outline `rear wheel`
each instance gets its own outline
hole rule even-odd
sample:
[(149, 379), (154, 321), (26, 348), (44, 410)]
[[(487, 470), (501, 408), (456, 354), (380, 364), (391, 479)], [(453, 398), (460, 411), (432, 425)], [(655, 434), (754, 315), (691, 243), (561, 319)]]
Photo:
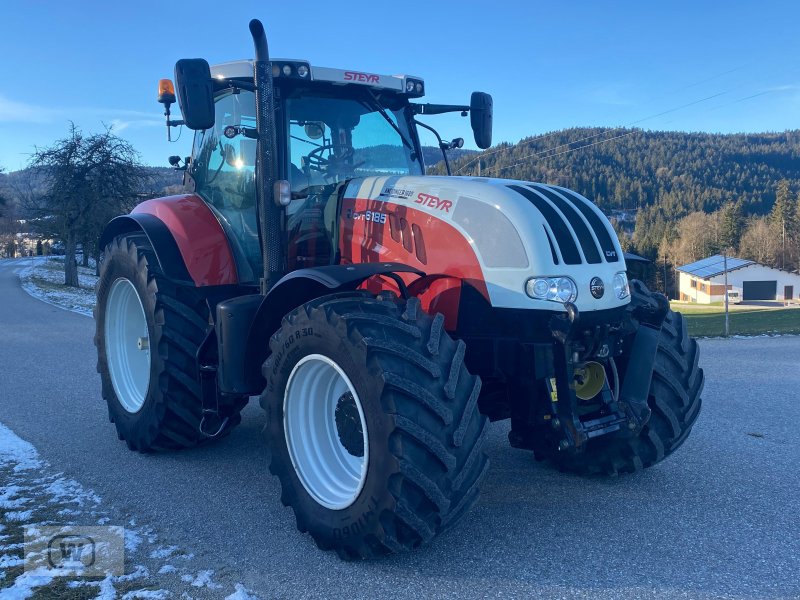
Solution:
[[(213, 439), (200, 432), (202, 412), (195, 357), (209, 325), (207, 303), (193, 289), (176, 285), (163, 277), (149, 242), (143, 234), (132, 233), (116, 237), (105, 249), (96, 290), (97, 300), (95, 311), (96, 332), (95, 342), (98, 352), (97, 369), (101, 376), (103, 397), (108, 402), (109, 416), (116, 427), (119, 436), (133, 450), (175, 449), (193, 446)], [(245, 396), (225, 398), (231, 416), (217, 438), (226, 433), (240, 422), (239, 412), (249, 399)]]
[(268, 383), (261, 401), (268, 414), (267, 430), (272, 454), (270, 469), (281, 481), (283, 504), (293, 507), (299, 531), (310, 533), (320, 548), (335, 551), (344, 559), (369, 558), (418, 547), (454, 523), (474, 504), (489, 461), (482, 449), (487, 419), (476, 409), (481, 382), (464, 368), (464, 342), (454, 342), (443, 329), (443, 317), (423, 314), (416, 298), (403, 302), (387, 295), (377, 299), (366, 293), (348, 293), (319, 298), (289, 313), (270, 342), (271, 353), (262, 370)]
[[(555, 454), (555, 462), (565, 470), (589, 474), (616, 474), (622, 472), (633, 472), (654, 465), (673, 453), (686, 440), (701, 410), (701, 394), (704, 383), (703, 370), (698, 367), (699, 350), (696, 340), (689, 337), (685, 320), (681, 314), (669, 310), (662, 327), (653, 371), (648, 403), (652, 412), (649, 420), (638, 436), (631, 438), (600, 437), (589, 441), (584, 452), (574, 456)], [(631, 280), (632, 305), (652, 303), (652, 294), (641, 281)], [(624, 355), (621, 362), (627, 362)]]

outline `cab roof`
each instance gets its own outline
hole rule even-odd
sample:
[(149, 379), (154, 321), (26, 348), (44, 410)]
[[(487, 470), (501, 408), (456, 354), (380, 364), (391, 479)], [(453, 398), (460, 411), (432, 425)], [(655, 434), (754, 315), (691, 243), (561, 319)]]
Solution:
[[(397, 91), (415, 97), (424, 95), (424, 81), (418, 77), (406, 75), (384, 75), (325, 67), (312, 66), (307, 61), (294, 59), (276, 59), (271, 60), (273, 67), (273, 75), (279, 78), (305, 79), (297, 74), (298, 67), (305, 66), (308, 70), (308, 81), (322, 81), (345, 85), (352, 84)], [(219, 64), (211, 66), (212, 77), (220, 79), (253, 79), (253, 60), (239, 60)], [(289, 75), (285, 74), (287, 67)]]

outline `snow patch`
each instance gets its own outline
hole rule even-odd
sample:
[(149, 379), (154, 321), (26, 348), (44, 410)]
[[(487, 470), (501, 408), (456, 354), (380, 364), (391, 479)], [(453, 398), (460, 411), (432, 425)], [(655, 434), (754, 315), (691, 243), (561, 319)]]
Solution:
[(6, 520), (11, 521), (24, 522), (30, 519), (33, 513), (33, 510), (28, 510), (26, 511), (10, 511), (5, 513)]
[(47, 484), (46, 491), (52, 496), (51, 503), (73, 503), (77, 504), (81, 507), (88, 503), (96, 505), (101, 503), (101, 498), (94, 493), (85, 491), (80, 484), (73, 480), (64, 478), (62, 474), (58, 474), (57, 479)]
[[(0, 568), (5, 569), (5, 568), (22, 566), (23, 562), (22, 558), (18, 557), (19, 556), (0, 555)], [(9, 547), (5, 550), (10, 550), (11, 548)]]
[(181, 576), (182, 581), (188, 583), (194, 587), (206, 587), (210, 589), (220, 589), (223, 587), (212, 580), (213, 571), (209, 570), (199, 571), (196, 576), (194, 576), (187, 574)]
[(47, 585), (52, 582), (53, 578), (50, 571), (41, 567), (34, 570), (25, 572), (14, 580), (14, 584), (10, 587), (4, 589), (2, 596), (3, 600), (23, 600), (33, 596), (35, 588)]
[(165, 558), (173, 554), (179, 550), (178, 546), (168, 546), (166, 547), (160, 547), (152, 551), (149, 556), (156, 559)]
[[(0, 422), (0, 465), (7, 474), (0, 487), (0, 503), (5, 523), (0, 524), (0, 600), (19, 600), (50, 591), (56, 572), (42, 568), (19, 574), (18, 568), (24, 565), (22, 544), (9, 534), (9, 525), (26, 527), (26, 537), (34, 536), (41, 526), (85, 522), (103, 525), (115, 522), (101, 508), (102, 498), (62, 473), (54, 472), (50, 464), (40, 459), (35, 448)], [(155, 563), (147, 563), (155, 575), (139, 563), (131, 573), (114, 577), (108, 572), (103, 580), (77, 580), (69, 582), (70, 588), (85, 588), (90, 596), (95, 595), (99, 600), (124, 599), (159, 599), (179, 595), (189, 598), (197, 594), (203, 595), (202, 588), (212, 591), (222, 590), (224, 586), (214, 581), (215, 571), (207, 570), (195, 573), (187, 568), (194, 555), (184, 554), (177, 545), (160, 544), (156, 531), (138, 526), (136, 518), (129, 518), (124, 534), (126, 561), (133, 561), (137, 552)], [(172, 593), (160, 588), (156, 572), (185, 589)], [(231, 598), (235, 600), (249, 600), (254, 597), (238, 585)], [(170, 561), (182, 565), (163, 564), (168, 557)], [(54, 515), (59, 522), (51, 521)]]
[[(136, 551), (142, 542), (142, 538), (140, 534), (133, 529), (125, 528), (125, 547), (126, 551), (132, 553)], [(135, 524), (135, 520), (131, 520), (131, 525)]]
[(82, 267), (78, 267), (78, 276), (80, 288), (73, 288), (64, 286), (63, 260), (50, 258), (38, 261), (19, 272), (21, 286), (24, 291), (36, 299), (51, 305), (87, 316), (92, 317), (95, 302), (94, 287), (97, 279), (92, 270), (88, 270)]
[(99, 592), (95, 599), (96, 600), (116, 600), (117, 594), (113, 584), (113, 578), (111, 575), (107, 575), (103, 580), (99, 582)]
[(155, 600), (164, 600), (169, 597), (169, 592), (166, 590), (161, 589), (157, 590), (137, 590), (128, 592), (122, 596), (122, 600), (134, 600), (138, 599)]
[(125, 575), (114, 577), (114, 581), (120, 582), (125, 581), (131, 581), (137, 579), (146, 578), (149, 576), (149, 572), (147, 568), (141, 565), (137, 565), (133, 572)]
[(260, 600), (257, 596), (253, 594), (249, 591), (241, 584), (237, 583), (235, 586), (235, 592), (227, 596), (226, 596), (225, 600)]
[(14, 464), (13, 471), (17, 472), (25, 470), (37, 469), (42, 466), (35, 448), (29, 443), (16, 436), (11, 430), (0, 423), (0, 465)]

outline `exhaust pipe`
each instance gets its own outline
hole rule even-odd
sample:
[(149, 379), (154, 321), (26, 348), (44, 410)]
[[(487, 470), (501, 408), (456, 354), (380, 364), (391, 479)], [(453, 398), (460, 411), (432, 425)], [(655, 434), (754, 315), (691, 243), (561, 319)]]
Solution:
[(254, 73), (257, 143), (256, 162), (256, 189), (260, 238), (262, 249), (263, 277), (260, 283), (261, 293), (266, 294), (285, 273), (284, 209), (276, 202), (273, 196), (278, 164), (275, 120), (273, 78), (266, 36), (263, 24), (257, 19), (252, 19), (249, 24), (255, 50)]

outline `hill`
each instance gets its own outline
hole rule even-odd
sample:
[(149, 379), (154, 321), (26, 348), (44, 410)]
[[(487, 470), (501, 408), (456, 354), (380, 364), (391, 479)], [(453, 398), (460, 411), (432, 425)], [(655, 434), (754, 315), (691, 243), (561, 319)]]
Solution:
[[(657, 206), (670, 218), (677, 218), (694, 211), (712, 212), (728, 202), (742, 200), (745, 214), (766, 214), (773, 205), (778, 180), (789, 179), (796, 188), (800, 177), (800, 130), (772, 133), (722, 135), (718, 134), (646, 131), (636, 129), (574, 128), (523, 139), (517, 144), (502, 144), (481, 154), (481, 175), (545, 182), (569, 187), (592, 199), (607, 213)], [(454, 173), (476, 175), (478, 162), (475, 156), (454, 160)]]

